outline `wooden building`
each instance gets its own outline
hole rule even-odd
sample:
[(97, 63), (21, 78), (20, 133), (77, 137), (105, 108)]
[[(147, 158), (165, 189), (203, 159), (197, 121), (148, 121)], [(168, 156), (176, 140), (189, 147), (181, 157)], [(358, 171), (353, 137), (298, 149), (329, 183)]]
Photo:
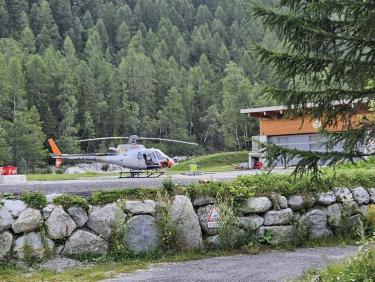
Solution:
[[(328, 151), (324, 144), (326, 138), (319, 133), (322, 123), (318, 120), (314, 120), (306, 114), (303, 118), (287, 118), (285, 115), (288, 110), (285, 106), (272, 106), (268, 107), (241, 109), (241, 113), (257, 119), (259, 120), (259, 136), (253, 136), (252, 151), (249, 156), (249, 160), (250, 168), (253, 168), (255, 161), (260, 160), (262, 161), (262, 157), (258, 150), (259, 142), (269, 142), (281, 146), (289, 148), (295, 148), (300, 150), (323, 151)], [(368, 107), (367, 104), (361, 104), (358, 113), (351, 118), (355, 120), (368, 111)], [(280, 162), (275, 163), (277, 167), (294, 166), (298, 161), (298, 159), (292, 159), (287, 164)], [(339, 121), (338, 125), (330, 130), (335, 131), (340, 131), (344, 127)], [(342, 151), (342, 144), (337, 144), (333, 150), (338, 151)], [(345, 106), (352, 107), (352, 104), (338, 103), (333, 106)], [(308, 107), (309, 108), (315, 107), (311, 103)]]

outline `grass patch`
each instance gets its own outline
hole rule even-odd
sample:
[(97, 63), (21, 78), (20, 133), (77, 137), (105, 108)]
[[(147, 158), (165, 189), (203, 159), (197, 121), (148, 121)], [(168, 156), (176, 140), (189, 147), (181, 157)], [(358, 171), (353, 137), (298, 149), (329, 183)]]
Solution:
[(240, 151), (238, 152), (229, 152), (219, 153), (202, 156), (196, 157), (190, 160), (178, 162), (168, 171), (171, 172), (183, 172), (190, 171), (190, 164), (198, 164), (198, 171), (220, 171), (233, 170), (235, 164), (243, 163), (244, 162), (248, 162), (248, 151)]
[(66, 210), (71, 207), (74, 206), (79, 206), (83, 208), (87, 211), (88, 211), (89, 207), (89, 205), (86, 199), (82, 197), (76, 195), (68, 194), (64, 194), (58, 196), (53, 199), (53, 203), (57, 205), (60, 205)]
[(118, 190), (106, 191), (96, 191), (92, 194), (91, 203), (95, 205), (101, 205), (115, 202), (120, 199), (136, 200), (153, 199), (157, 198), (157, 189), (147, 188), (142, 189), (138, 188), (133, 188), (131, 189)]
[(42, 192), (30, 192), (26, 191), (22, 196), (22, 200), (30, 207), (32, 207), (38, 209), (43, 209), (46, 205), (47, 207), (47, 200), (45, 194)]
[(69, 180), (73, 180), (89, 178), (101, 176), (116, 176), (120, 174), (118, 173), (105, 173), (85, 172), (87, 173), (71, 174), (30, 174), (26, 176), (28, 182), (29, 181), (52, 181)]

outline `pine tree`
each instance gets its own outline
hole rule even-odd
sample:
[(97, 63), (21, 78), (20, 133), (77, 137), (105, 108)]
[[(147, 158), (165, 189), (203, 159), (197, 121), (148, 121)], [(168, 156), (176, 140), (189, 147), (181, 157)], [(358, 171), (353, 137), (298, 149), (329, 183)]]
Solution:
[(8, 32), (9, 26), (9, 16), (5, 0), (0, 0), (0, 38), (5, 37), (7, 37), (9, 30)]
[(266, 86), (262, 92), (270, 94), (280, 103), (289, 107), (289, 113), (292, 117), (306, 114), (305, 110), (308, 103), (312, 103), (316, 106), (309, 110), (310, 118), (320, 120), (322, 124), (322, 130), (327, 130), (341, 120), (344, 124), (344, 131), (337, 133), (324, 133), (330, 138), (329, 147), (343, 141), (343, 151), (313, 152), (282, 148), (270, 145), (266, 147), (266, 154), (269, 160), (281, 158), (297, 157), (301, 159), (298, 164), (295, 172), (303, 172), (310, 169), (317, 173), (319, 164), (333, 165), (342, 160), (352, 160), (374, 154), (361, 152), (359, 146), (371, 143), (374, 137), (374, 126), (373, 117), (353, 123), (350, 118), (358, 111), (358, 104), (354, 104), (353, 108), (342, 106), (333, 107), (332, 103), (337, 100), (344, 101), (372, 101), (375, 93), (374, 83), (375, 61), (375, 27), (374, 23), (375, 13), (375, 3), (371, 1), (333, 1), (329, 2), (319, 1), (302, 1), (282, 0), (278, 6), (273, 8), (256, 5), (253, 8), (255, 16), (260, 19), (267, 28), (274, 30), (285, 44), (285, 49), (281, 51), (270, 50), (260, 45), (253, 46), (263, 64), (273, 66), (278, 75), (291, 82), (284, 88), (279, 88), (272, 86)]
[(33, 33), (31, 29), (28, 26), (23, 29), (20, 40), (22, 46), (26, 52), (31, 54), (35, 52), (36, 49), (35, 44), (35, 38)]
[(35, 168), (43, 163), (43, 160), (46, 156), (46, 151), (43, 147), (46, 137), (43, 132), (38, 111), (34, 106), (29, 110), (25, 110), (19, 113), (18, 117), (13, 127), (13, 130), (17, 130), (17, 134), (13, 134), (13, 138), (18, 137), (12, 140), (12, 144), (13, 142), (17, 148), (17, 164), (21, 170), (27, 172), (31, 169), (33, 172)]
[(240, 150), (249, 146), (247, 138), (251, 135), (251, 131), (254, 127), (252, 129), (251, 123), (247, 117), (239, 113), (239, 109), (250, 107), (249, 106), (250, 101), (254, 101), (251, 96), (251, 86), (248, 80), (244, 75), (243, 70), (233, 63), (229, 63), (225, 69), (226, 75), (222, 80), (223, 88), (223, 110), (221, 120), (222, 125), (221, 130), (224, 136), (224, 142), (226, 149), (232, 150), (236, 149)]
[(0, 117), (0, 166), (2, 166), (8, 164), (9, 164), (10, 158), (10, 154), (11, 148), (7, 141), (8, 137), (8, 132), (5, 127), (5, 121), (3, 121)]

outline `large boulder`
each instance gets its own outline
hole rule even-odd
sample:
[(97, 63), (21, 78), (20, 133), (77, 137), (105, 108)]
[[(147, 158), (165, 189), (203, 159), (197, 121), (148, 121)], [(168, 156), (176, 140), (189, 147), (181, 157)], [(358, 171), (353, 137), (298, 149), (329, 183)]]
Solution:
[(0, 259), (1, 259), (10, 252), (13, 242), (13, 237), (11, 233), (7, 231), (0, 233)]
[(132, 251), (138, 253), (145, 253), (159, 249), (162, 245), (161, 233), (154, 217), (150, 215), (134, 215), (128, 222), (127, 232), (124, 237), (124, 244)]
[(109, 240), (111, 233), (112, 228), (116, 221), (124, 221), (126, 217), (125, 213), (116, 204), (112, 203), (113, 204), (108, 204), (102, 207), (97, 206), (93, 207), (93, 209), (88, 218), (87, 226), (92, 230), (105, 239)]
[(82, 227), (86, 224), (88, 220), (88, 216), (86, 211), (83, 207), (77, 206), (72, 206), (67, 209), (68, 214), (72, 217), (77, 226), (78, 227)]
[(344, 203), (346, 201), (351, 201), (353, 200), (353, 196), (350, 190), (351, 189), (345, 188), (337, 188), (333, 191), (335, 192), (337, 202)]
[(263, 226), (259, 228), (258, 235), (261, 238), (265, 238), (269, 236), (270, 234), (270, 238), (268, 242), (271, 244), (278, 244), (283, 242), (287, 242), (293, 239), (293, 227), (289, 225), (290, 226)]
[(267, 211), (272, 208), (272, 203), (268, 197), (255, 197), (257, 198), (252, 198), (246, 199), (241, 208), (241, 209), (244, 214), (255, 213), (262, 213)]
[(15, 233), (24, 233), (33, 231), (38, 230), (40, 225), (43, 221), (43, 219), (40, 211), (36, 209), (31, 208), (27, 208), (27, 209), (21, 212), (17, 220), (12, 224), (12, 228)]
[(323, 208), (323, 210), (327, 215), (328, 224), (333, 227), (339, 227), (341, 223), (341, 217), (342, 219), (341, 210), (339, 204), (333, 204)]
[(198, 218), (194, 210), (191, 202), (189, 198), (182, 195), (178, 195), (173, 198), (172, 204), (170, 209), (171, 215), (172, 220), (174, 221), (176, 230), (181, 241), (181, 248), (189, 250), (192, 249), (196, 249), (202, 247), (202, 235), (200, 226)]
[(319, 205), (328, 206), (336, 202), (336, 196), (334, 192), (332, 191), (328, 191), (330, 192), (324, 192), (319, 194), (317, 200), (317, 202)]
[(65, 244), (65, 246), (62, 252), (63, 255), (105, 255), (107, 252), (109, 247), (107, 242), (98, 236), (90, 232), (82, 230), (76, 230), (68, 239)]
[[(47, 251), (47, 247), (51, 252), (54, 248), (54, 244), (51, 239), (45, 238), (43, 240), (41, 234), (38, 232), (32, 232), (24, 235), (20, 237), (15, 241), (13, 249), (19, 259), (24, 259), (26, 255), (35, 258), (41, 259)], [(30, 252), (29, 254), (25, 254), (26, 250)]]
[(313, 238), (317, 238), (326, 237), (332, 235), (332, 231), (328, 228), (327, 221), (327, 214), (321, 210), (320, 210), (315, 209), (308, 212), (301, 217), (301, 222), (309, 228), (310, 236)]
[(375, 188), (369, 188), (368, 190), (370, 198), (370, 202), (373, 203), (375, 203)]
[(294, 211), (296, 211), (312, 207), (315, 203), (315, 198), (311, 196), (293, 195), (288, 198), (288, 206)]
[(352, 189), (353, 199), (357, 202), (359, 206), (360, 205), (368, 204), (370, 200), (370, 197), (366, 189), (362, 187), (358, 187), (354, 189)]
[[(214, 235), (218, 234), (218, 222), (220, 219), (219, 213), (217, 207), (216, 209), (214, 205), (208, 205), (204, 206), (200, 206), (197, 211), (197, 214), (200, 225), (203, 231), (206, 235)], [(211, 216), (211, 220), (210, 222), (210, 218)]]
[(61, 193), (49, 193), (51, 194), (46, 194), (47, 203), (53, 203), (53, 200), (58, 197), (62, 195)]
[(27, 207), (27, 206), (23, 201), (19, 200), (10, 200), (2, 199), (0, 205), (3, 204), (3, 206), (7, 208), (14, 218), (17, 218), (21, 212), (25, 210)]
[(0, 233), (7, 230), (11, 228), (11, 227), (14, 222), (14, 220), (11, 214), (7, 208), (5, 207), (0, 207)]
[(52, 212), (51, 214), (46, 221), (45, 224), (47, 230), (48, 236), (52, 239), (62, 239), (68, 237), (75, 230), (77, 226), (73, 219), (70, 217), (68, 213), (66, 213), (62, 206), (57, 206)]
[(254, 214), (249, 216), (243, 217), (238, 218), (238, 223), (239, 227), (248, 231), (253, 231), (257, 230), (260, 226), (262, 226), (264, 222), (264, 218), (258, 215)]
[(265, 213), (264, 218), (264, 224), (265, 226), (276, 225), (286, 225), (290, 223), (293, 218), (293, 211), (289, 208), (285, 209), (277, 210), (272, 210)]
[(145, 200), (141, 201), (126, 201), (125, 204), (125, 210), (129, 212), (129, 213), (133, 215), (142, 214), (147, 214), (154, 215), (155, 213), (156, 204), (155, 201), (151, 200)]

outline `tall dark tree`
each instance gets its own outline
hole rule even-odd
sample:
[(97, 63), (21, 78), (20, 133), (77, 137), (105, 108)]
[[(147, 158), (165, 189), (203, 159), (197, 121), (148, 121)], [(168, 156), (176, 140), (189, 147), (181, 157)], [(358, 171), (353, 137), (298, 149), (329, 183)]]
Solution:
[[(369, 0), (361, 1), (305, 1), (281, 0), (277, 7), (266, 7), (257, 5), (253, 7), (254, 14), (261, 20), (266, 27), (276, 32), (280, 40), (284, 42), (285, 49), (281, 51), (272, 50), (258, 44), (254, 48), (263, 64), (273, 66), (278, 75), (291, 82), (284, 88), (279, 88), (269, 85), (264, 87), (263, 92), (269, 94), (280, 103), (289, 107), (289, 114), (293, 117), (308, 113), (312, 119), (319, 119), (322, 124), (322, 129), (330, 140), (327, 145), (330, 149), (339, 142), (343, 142), (343, 151), (339, 152), (334, 151), (320, 152), (301, 151), (273, 146), (266, 146), (266, 154), (269, 160), (290, 157), (298, 157), (302, 160), (297, 164), (296, 172), (303, 172), (307, 169), (317, 172), (320, 163), (332, 165), (343, 160), (353, 160), (374, 154), (374, 151), (362, 152), (358, 147), (371, 144), (375, 136), (375, 123), (372, 115), (358, 121), (353, 122), (351, 118), (359, 109), (361, 102), (372, 104), (375, 94), (374, 80), (375, 68), (375, 3)], [(341, 121), (344, 125), (344, 131), (337, 133), (329, 133), (328, 129)], [(307, 103), (312, 103), (316, 106), (306, 112)], [(344, 101), (355, 102), (352, 107), (346, 107)], [(333, 107), (334, 101), (340, 101), (344, 104)]]

